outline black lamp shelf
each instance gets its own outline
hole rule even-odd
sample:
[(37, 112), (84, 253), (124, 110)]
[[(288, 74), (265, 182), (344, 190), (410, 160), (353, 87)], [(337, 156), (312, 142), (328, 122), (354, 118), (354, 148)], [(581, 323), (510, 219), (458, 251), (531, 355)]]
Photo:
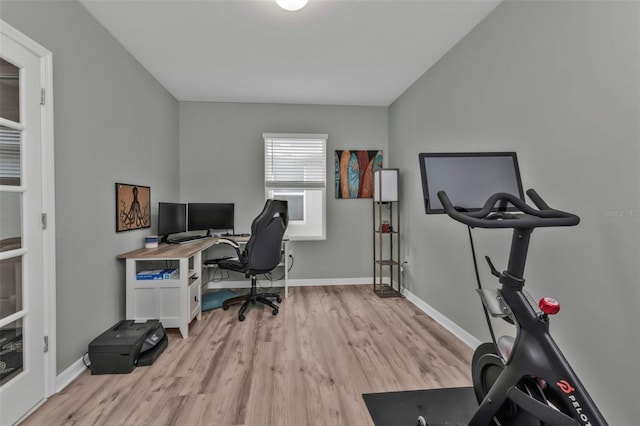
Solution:
[(398, 169), (380, 169), (374, 173), (374, 194), (372, 206), (373, 220), (373, 290), (379, 297), (402, 297), (400, 245), (401, 238), (400, 231), (400, 218), (398, 182)]

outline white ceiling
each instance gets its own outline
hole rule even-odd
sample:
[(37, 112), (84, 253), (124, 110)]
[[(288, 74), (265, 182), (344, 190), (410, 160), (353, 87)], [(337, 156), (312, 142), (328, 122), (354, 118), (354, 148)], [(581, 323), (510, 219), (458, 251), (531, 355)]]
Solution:
[(500, 0), (311, 0), (301, 11), (291, 12), (280, 9), (273, 0), (80, 0), (92, 15), (165, 87), (180, 101), (204, 101), (388, 106), (499, 4)]

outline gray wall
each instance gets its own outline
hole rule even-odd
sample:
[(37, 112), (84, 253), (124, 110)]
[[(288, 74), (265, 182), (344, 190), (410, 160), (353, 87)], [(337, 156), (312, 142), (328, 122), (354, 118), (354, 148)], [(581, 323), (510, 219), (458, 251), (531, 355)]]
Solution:
[[(563, 305), (559, 316), (553, 318), (552, 333), (611, 425), (633, 425), (640, 419), (637, 385), (640, 381), (640, 339), (638, 314), (640, 310), (639, 263), (640, 246), (639, 189), (640, 45), (639, 2), (580, 2), (506, 1), (500, 6), (389, 107), (391, 166), (402, 169), (403, 239), (412, 260), (404, 277), (409, 290), (476, 337), (487, 339), (482, 311), (474, 291), (475, 281), (466, 228), (444, 216), (425, 215), (418, 162), (419, 152), (482, 151), (517, 150), (524, 186), (533, 187), (553, 206), (578, 213), (583, 220), (577, 228), (536, 230), (533, 235), (526, 275), (529, 291), (536, 299), (545, 295), (556, 297)], [(490, 254), (498, 267), (505, 267), (510, 231), (475, 230), (478, 255)], [(495, 285), (483, 260), (481, 267), (484, 285)]]
[(372, 273), (372, 216), (370, 199), (351, 200), (335, 199), (333, 154), (336, 149), (383, 149), (383, 156), (387, 156), (387, 125), (388, 109), (384, 107), (364, 107), (180, 102), (180, 195), (183, 202), (234, 202), (236, 211), (236, 231), (248, 233), (252, 219), (261, 211), (264, 201), (264, 152), (263, 133), (327, 133), (327, 239), (323, 241), (295, 241), (289, 245), (294, 251), (295, 263), (290, 274), (291, 279), (344, 278), (370, 277)]
[[(57, 369), (59, 374), (84, 354), (90, 341), (114, 323), (124, 317), (125, 298), (123, 265), (115, 259), (116, 255), (143, 246), (143, 236), (155, 233), (158, 199), (177, 200), (179, 196), (178, 173), (178, 103), (79, 3), (67, 1), (3, 1), (0, 18), (52, 52), (54, 88), (57, 261)], [(152, 228), (115, 234), (115, 181), (151, 186)]]

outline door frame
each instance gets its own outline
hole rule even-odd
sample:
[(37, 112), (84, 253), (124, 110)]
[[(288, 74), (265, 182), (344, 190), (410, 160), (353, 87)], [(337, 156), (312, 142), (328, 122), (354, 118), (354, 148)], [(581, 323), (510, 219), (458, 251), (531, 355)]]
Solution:
[(48, 50), (5, 22), (0, 19), (0, 32), (5, 36), (13, 40), (39, 58), (41, 79), (40, 83), (43, 95), (41, 102), (41, 135), (42, 203), (43, 213), (46, 217), (46, 227), (43, 231), (43, 272), (44, 334), (48, 339), (48, 351), (44, 354), (45, 370), (44, 368), (45, 399), (56, 393), (56, 272), (55, 231), (55, 188), (54, 145), (53, 94), (52, 53)]

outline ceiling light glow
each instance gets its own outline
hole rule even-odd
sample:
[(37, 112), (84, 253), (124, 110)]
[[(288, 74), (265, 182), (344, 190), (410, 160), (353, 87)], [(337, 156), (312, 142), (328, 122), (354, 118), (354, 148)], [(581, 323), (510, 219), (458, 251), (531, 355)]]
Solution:
[(276, 3), (282, 8), (289, 11), (296, 11), (302, 8), (307, 4), (308, 0), (276, 0)]

